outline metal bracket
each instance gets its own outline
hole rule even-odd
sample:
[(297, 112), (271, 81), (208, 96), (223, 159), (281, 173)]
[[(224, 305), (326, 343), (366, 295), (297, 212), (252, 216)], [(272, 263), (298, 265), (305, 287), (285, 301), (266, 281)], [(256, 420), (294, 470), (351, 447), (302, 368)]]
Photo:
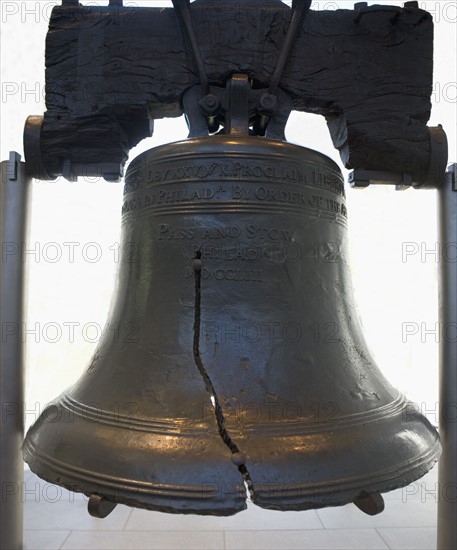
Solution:
[[(195, 105), (197, 86), (186, 92), (183, 97), (183, 105), (189, 128), (189, 137), (194, 137), (211, 133), (217, 132), (221, 123), (221, 94), (214, 91), (214, 87), (210, 86), (203, 59), (201, 55), (192, 25), (189, 6), (189, 0), (172, 0), (184, 38), (190, 44), (198, 72), (200, 81), (199, 92), (201, 96), (199, 103), (200, 113), (196, 112)], [(279, 105), (277, 95), (279, 91), (279, 83), (294, 40), (311, 5), (311, 0), (294, 0), (292, 4), (292, 18), (278, 60), (271, 79), (268, 91), (262, 90), (257, 102), (256, 116), (253, 122), (252, 134), (262, 136), (266, 135), (266, 129), (278, 110)], [(229, 106), (225, 110), (225, 118), (223, 122), (226, 134), (239, 135), (249, 135), (250, 109), (250, 97), (252, 93), (247, 75), (235, 74), (227, 81), (226, 100)], [(284, 120), (284, 127), (293, 105), (284, 119), (284, 108), (273, 124), (274, 128), (269, 137), (285, 139), (284, 128), (279, 128)], [(201, 114), (206, 121), (202, 120)]]
[(369, 187), (371, 185), (395, 185), (397, 190), (403, 190), (407, 189), (413, 185), (413, 179), (410, 173), (396, 173), (387, 171), (363, 170), (356, 169), (350, 172), (348, 180), (351, 187), (357, 189)]
[(24, 144), (24, 153), (26, 164), (26, 171), (34, 177), (39, 179), (46, 180), (54, 179), (54, 177), (48, 173), (44, 167), (41, 148), (41, 134), (44, 118), (43, 116), (30, 115), (27, 119), (25, 124), (23, 140)]
[(198, 72), (203, 94), (204, 96), (209, 93), (208, 80), (203, 59), (200, 52), (195, 34), (192, 26), (192, 22), (190, 12), (190, 0), (172, 0), (173, 5), (176, 12), (182, 33), (184, 37), (190, 44)]
[(229, 107), (227, 112), (226, 123), (226, 133), (232, 135), (238, 136), (249, 135), (249, 103), (248, 105), (250, 86), (247, 75), (241, 74), (234, 74), (227, 84), (228, 91)]
[[(243, 135), (253, 135), (264, 136), (270, 139), (285, 140), (285, 127), (293, 106), (291, 98), (279, 88), (277, 94), (272, 98), (266, 89), (252, 89), (247, 75), (236, 74), (228, 80), (225, 88), (214, 86), (209, 86), (209, 93), (202, 98), (201, 86), (195, 86), (187, 90), (182, 99), (182, 106), (189, 129), (188, 138), (201, 137), (216, 133), (232, 133), (236, 126), (241, 133), (240, 124), (244, 125)], [(272, 109), (267, 127), (263, 130), (259, 129), (259, 119), (270, 108)], [(231, 113), (232, 109), (236, 109), (236, 113)], [(271, 103), (267, 102), (271, 99)]]

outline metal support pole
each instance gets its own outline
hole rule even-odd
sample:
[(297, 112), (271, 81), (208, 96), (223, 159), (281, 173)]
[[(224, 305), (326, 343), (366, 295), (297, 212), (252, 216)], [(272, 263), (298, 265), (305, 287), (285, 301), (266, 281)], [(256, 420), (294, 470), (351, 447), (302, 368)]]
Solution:
[(28, 213), (28, 198), (31, 180), (25, 175), (25, 163), (20, 162), (20, 155), (12, 151), (9, 161), (0, 163), (0, 238), (2, 256), (0, 266), (0, 313), (2, 341), (0, 348), (0, 397), (1, 411), (0, 434), (0, 482), (1, 488), (0, 511), (0, 550), (21, 550), (23, 546), (23, 505), (22, 501), (23, 465), (21, 449), (24, 435), (23, 430), (24, 381), (25, 375), (21, 324), (23, 316), (24, 298), (24, 273), (21, 250), (26, 236)]
[[(442, 454), (439, 462), (438, 479), (439, 494), (438, 511), (438, 526), (437, 549), (442, 550), (455, 550), (457, 546), (457, 501), (456, 497), (457, 479), (457, 421), (451, 411), (455, 411), (455, 405), (457, 401), (457, 343), (451, 338), (440, 338), (440, 413), (439, 428), (442, 446)], [(439, 190), (439, 227), (441, 250), (446, 251), (455, 250), (457, 239), (457, 164), (453, 164), (448, 169), (444, 185)], [(457, 264), (454, 258), (445, 253), (440, 262), (439, 301), (441, 327), (456, 326), (457, 320)]]

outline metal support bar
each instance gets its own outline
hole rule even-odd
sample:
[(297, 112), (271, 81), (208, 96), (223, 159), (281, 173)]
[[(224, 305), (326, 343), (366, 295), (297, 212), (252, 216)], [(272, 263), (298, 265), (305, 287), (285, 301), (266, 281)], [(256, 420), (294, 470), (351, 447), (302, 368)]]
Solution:
[(280, 80), (290, 53), (292, 45), (303, 22), (305, 16), (309, 10), (311, 5), (311, 0), (295, 0), (292, 4), (292, 16), (285, 40), (280, 52), (276, 67), (271, 78), (269, 92), (274, 96), (277, 92)]
[(0, 266), (0, 318), (4, 336), (0, 349), (0, 399), (2, 420), (0, 424), (0, 481), (2, 496), (0, 500), (0, 549), (21, 550), (23, 546), (23, 505), (22, 501), (23, 465), (21, 449), (24, 435), (23, 428), (24, 381), (25, 375), (23, 351), (20, 328), (23, 316), (24, 296), (24, 272), (21, 251), (26, 235), (30, 181), (25, 172), (25, 163), (20, 162), (20, 155), (12, 151), (9, 161), (0, 163), (0, 241), (2, 245), (2, 260)]
[(269, 93), (262, 96), (261, 101), (260, 115), (255, 127), (255, 135), (264, 135), (270, 119), (274, 114), (277, 108), (277, 95), (279, 91), (279, 83), (289, 56), (293, 43), (303, 23), (304, 19), (310, 8), (311, 4), (311, 0), (294, 0), (292, 3), (292, 15), (288, 30), (284, 42), (280, 51), (278, 60), (269, 84)]
[[(457, 483), (457, 424), (454, 416), (449, 414), (449, 410), (454, 410), (457, 399), (457, 342), (444, 338), (440, 338), (440, 412), (439, 429), (442, 447), (442, 454), (439, 462), (438, 479), (439, 494), (438, 511), (438, 529), (437, 546), (438, 550), (455, 550), (457, 546), (457, 504), (455, 494)], [(455, 247), (457, 240), (457, 164), (453, 164), (447, 170), (445, 184), (439, 188), (439, 208), (438, 213), (440, 242), (443, 249), (449, 246)], [(439, 294), (439, 320), (442, 327), (457, 323), (457, 262), (443, 259), (440, 263)]]
[(209, 94), (208, 79), (205, 66), (192, 25), (192, 21), (189, 7), (191, 2), (188, 0), (172, 0), (173, 5), (177, 15), (184, 38), (187, 40), (191, 47), (199, 75), (203, 96)]

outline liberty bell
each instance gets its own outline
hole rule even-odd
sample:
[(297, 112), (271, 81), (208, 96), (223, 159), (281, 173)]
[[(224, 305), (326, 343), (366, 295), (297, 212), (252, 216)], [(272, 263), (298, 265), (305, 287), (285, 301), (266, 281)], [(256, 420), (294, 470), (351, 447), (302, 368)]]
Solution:
[[(113, 331), (106, 330), (84, 375), (47, 408), (27, 433), (23, 454), (32, 471), (47, 481), (90, 496), (89, 512), (104, 518), (118, 503), (165, 512), (230, 515), (245, 509), (247, 497), (260, 507), (278, 510), (300, 510), (353, 503), (370, 515), (383, 511), (382, 493), (407, 485), (425, 474), (439, 458), (440, 446), (436, 429), (382, 376), (365, 343), (354, 304), (349, 266), (344, 182), (338, 166), (324, 154), (286, 142), (283, 131), (293, 104), (277, 84), (301, 17), (292, 18), (282, 53), (268, 89), (241, 72), (229, 76), (224, 87), (207, 84), (184, 2), (174, 2), (180, 9), (182, 29), (192, 46), (202, 85), (191, 86), (181, 99), (190, 130), (189, 139), (154, 148), (134, 159), (127, 170), (122, 215), (122, 252), (116, 291), (106, 326), (131, 326), (128, 338), (116, 338)], [(295, 2), (300, 9), (311, 2)]]

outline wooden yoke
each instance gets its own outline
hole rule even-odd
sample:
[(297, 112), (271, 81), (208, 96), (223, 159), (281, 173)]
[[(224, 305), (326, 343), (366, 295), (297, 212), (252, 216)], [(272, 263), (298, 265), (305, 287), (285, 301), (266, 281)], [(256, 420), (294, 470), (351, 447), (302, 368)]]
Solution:
[[(26, 125), (25, 138), (26, 159), (34, 177), (48, 178), (62, 175), (73, 180), (79, 175), (97, 175), (114, 180), (119, 179), (131, 148), (153, 133), (153, 119), (180, 116), (183, 112), (182, 99), (185, 91), (200, 84), (192, 53), (184, 42), (175, 10), (169, 9), (122, 6), (122, 2), (111, 2), (109, 7), (81, 6), (73, 0), (66, 0), (53, 10), (46, 42), (46, 112), (44, 117), (31, 117)], [(417, 186), (428, 185), (431, 169), (437, 162), (430, 130), (427, 126), (431, 108), (433, 61), (433, 24), (431, 15), (417, 7), (417, 2), (407, 2), (405, 8), (358, 3), (353, 10), (309, 11), (294, 42), (279, 83), (279, 91), (289, 97), (294, 110), (320, 114), (326, 118), (333, 142), (347, 168), (408, 173)], [(198, 0), (190, 5), (192, 24), (210, 85), (224, 87), (231, 76), (238, 73), (247, 74), (253, 88), (268, 88), (291, 20), (291, 8), (277, 0), (247, 1)], [(441, 151), (438, 164), (444, 175), (446, 161)]]

